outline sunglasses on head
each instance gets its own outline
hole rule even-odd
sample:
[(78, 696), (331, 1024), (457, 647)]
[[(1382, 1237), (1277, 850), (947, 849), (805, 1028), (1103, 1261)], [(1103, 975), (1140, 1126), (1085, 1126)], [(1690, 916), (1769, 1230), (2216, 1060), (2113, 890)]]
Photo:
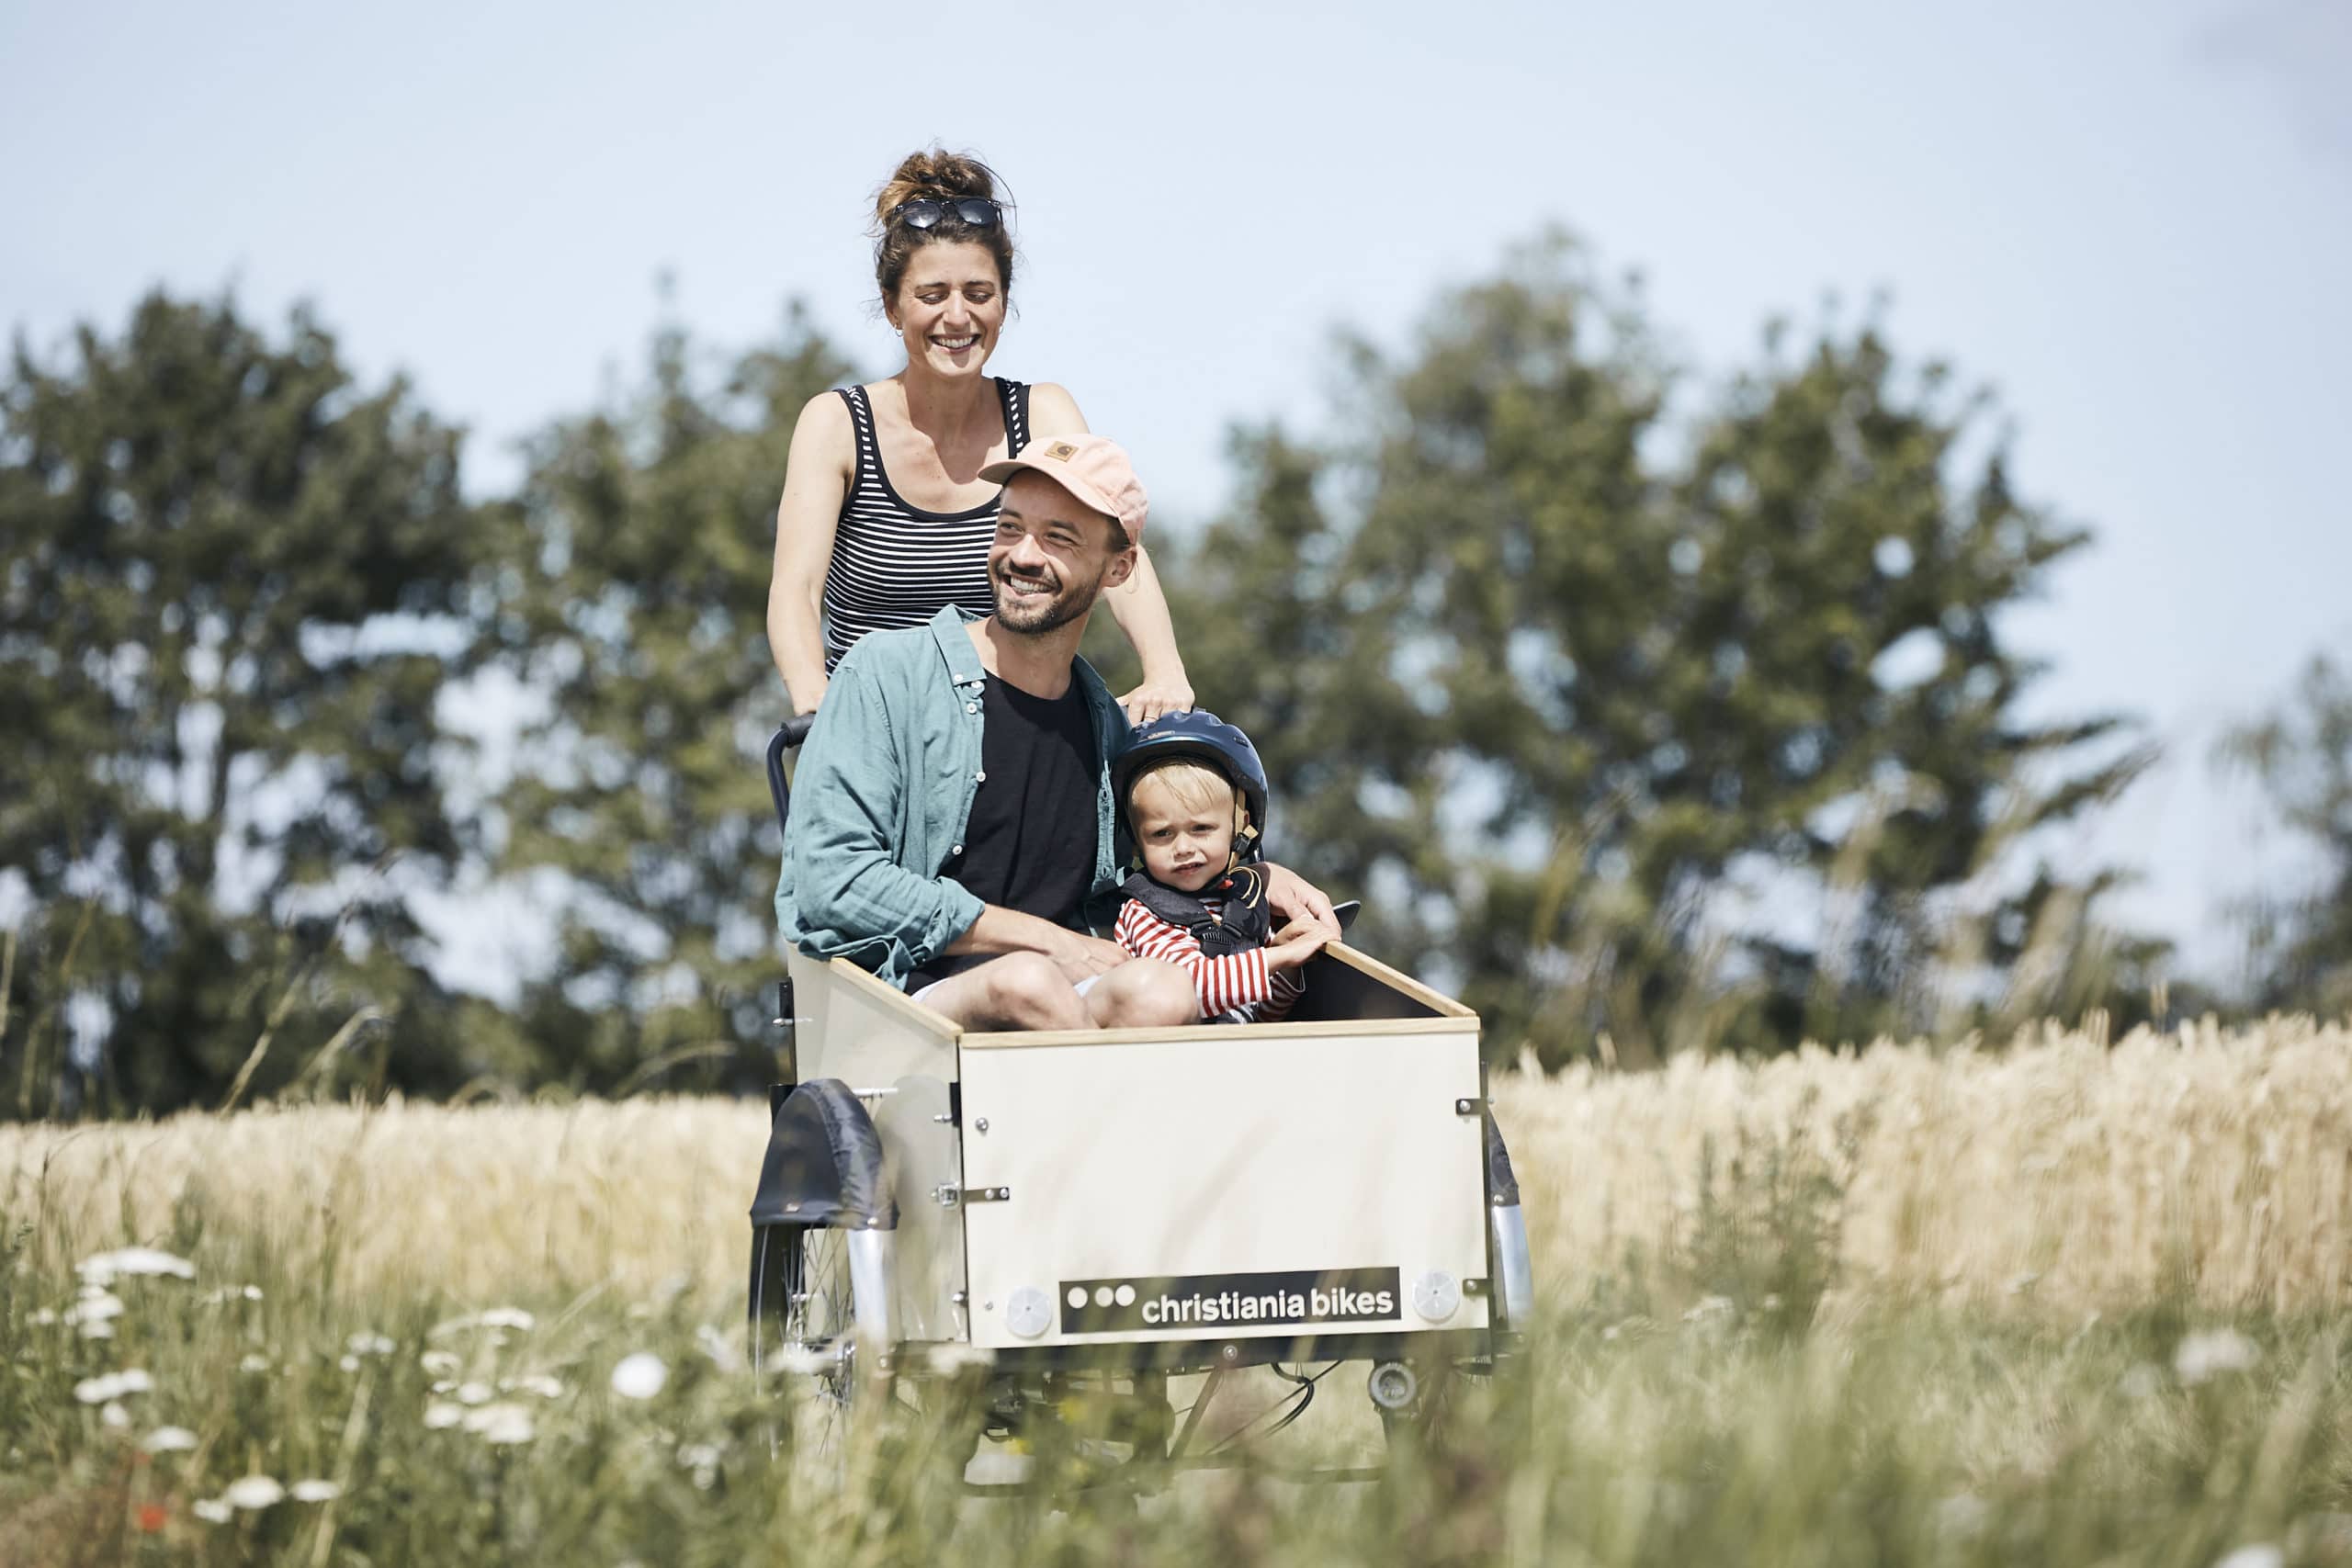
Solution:
[(1001, 214), (1000, 204), (992, 199), (970, 197), (943, 199), (925, 197), (901, 202), (888, 210), (888, 219), (916, 230), (929, 230), (951, 216), (970, 227), (991, 228), (1000, 224)]

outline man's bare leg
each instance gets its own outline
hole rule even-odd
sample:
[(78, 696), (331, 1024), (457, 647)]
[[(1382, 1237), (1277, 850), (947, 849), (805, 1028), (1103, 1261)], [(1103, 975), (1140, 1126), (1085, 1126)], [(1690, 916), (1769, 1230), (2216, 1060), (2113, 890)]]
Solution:
[(1170, 1027), (1193, 1024), (1199, 1021), (1198, 998), (1193, 980), (1181, 968), (1159, 960), (1136, 957), (1102, 976), (1081, 998), (1094, 1027)]
[(1055, 963), (1039, 953), (1016, 953), (999, 957), (936, 983), (922, 994), (922, 1004), (974, 1030), (1035, 1030), (1099, 1028), (1086, 1003)]
[(1135, 958), (1095, 977), (1082, 995), (1056, 964), (1038, 953), (1009, 953), (935, 984), (922, 994), (922, 1003), (969, 1029), (1031, 1030), (1180, 1026), (1198, 1021), (1197, 995), (1191, 978), (1180, 968), (1158, 960)]

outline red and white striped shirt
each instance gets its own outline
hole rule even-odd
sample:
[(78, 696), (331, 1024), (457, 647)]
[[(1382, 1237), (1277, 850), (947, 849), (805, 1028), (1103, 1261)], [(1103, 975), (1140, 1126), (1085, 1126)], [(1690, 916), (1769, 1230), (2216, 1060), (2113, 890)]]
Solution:
[[(1174, 964), (1193, 977), (1204, 1021), (1272, 1022), (1283, 1018), (1304, 993), (1305, 985), (1297, 971), (1269, 972), (1261, 948), (1215, 957), (1205, 954), (1192, 933), (1162, 919), (1132, 897), (1121, 908), (1114, 930), (1115, 940), (1132, 954)], [(1223, 900), (1203, 897), (1203, 906), (1212, 913), (1221, 912)]]

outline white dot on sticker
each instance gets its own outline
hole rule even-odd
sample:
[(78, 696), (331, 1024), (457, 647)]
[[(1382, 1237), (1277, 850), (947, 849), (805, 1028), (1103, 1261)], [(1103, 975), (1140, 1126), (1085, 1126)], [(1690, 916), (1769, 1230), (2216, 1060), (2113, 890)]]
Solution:
[(1132, 1305), (1136, 1298), (1136, 1292), (1133, 1284), (1120, 1284), (1114, 1294), (1117, 1305), (1124, 1307)]
[(1073, 1286), (1069, 1291), (1067, 1300), (1071, 1308), (1081, 1308), (1086, 1304), (1088, 1297), (1084, 1287)]
[(1104, 1285), (1097, 1288), (1094, 1293), (1095, 1302), (1098, 1306), (1107, 1308), (1113, 1304), (1114, 1292), (1110, 1286)]

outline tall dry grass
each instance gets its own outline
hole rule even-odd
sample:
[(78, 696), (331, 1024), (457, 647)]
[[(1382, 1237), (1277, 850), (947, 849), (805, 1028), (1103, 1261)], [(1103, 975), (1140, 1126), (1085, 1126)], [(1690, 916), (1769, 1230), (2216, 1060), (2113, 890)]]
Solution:
[[(1576, 1303), (1644, 1264), (1698, 1255), (1745, 1217), (1761, 1227), (1751, 1247), (1789, 1250), (1788, 1208), (1818, 1207), (1810, 1243), (1826, 1247), (1841, 1290), (2096, 1308), (2163, 1297), (2220, 1309), (2299, 1310), (2352, 1302), (2352, 1030), (2284, 1019), (2256, 1029), (2135, 1032), (2117, 1044), (2046, 1029), (1997, 1052), (1880, 1043), (1860, 1052), (1807, 1051), (1758, 1064), (1689, 1057), (1638, 1076), (1579, 1067), (1551, 1080), (1498, 1073), (1495, 1096), (1523, 1182), (1541, 1286), (1555, 1302)], [(239, 1247), (345, 1293), (426, 1291), (469, 1300), (607, 1285), (630, 1295), (675, 1282), (721, 1294), (741, 1289), (747, 1208), (764, 1137), (763, 1108), (756, 1102), (659, 1100), (555, 1107), (275, 1109), (120, 1125), (0, 1127), (0, 1196), (12, 1224), (29, 1224), (34, 1263), (58, 1266), (107, 1246), (192, 1239)]]

